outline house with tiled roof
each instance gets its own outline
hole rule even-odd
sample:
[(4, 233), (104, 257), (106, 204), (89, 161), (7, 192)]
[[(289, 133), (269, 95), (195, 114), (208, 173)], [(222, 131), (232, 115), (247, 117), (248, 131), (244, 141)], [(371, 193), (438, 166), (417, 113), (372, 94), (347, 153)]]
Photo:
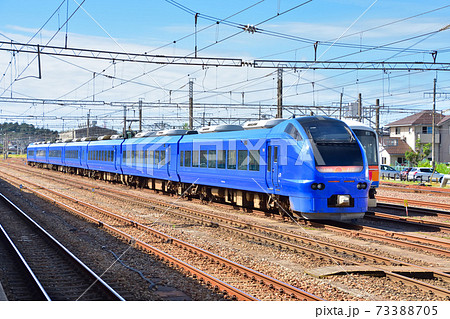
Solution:
[[(389, 130), (389, 136), (382, 137), (381, 142), (381, 159), (389, 165), (401, 164), (405, 162), (404, 154), (407, 149), (415, 150), (416, 146), (416, 140), (419, 139), (421, 144), (431, 143), (432, 139), (432, 111), (427, 110), (412, 115), (385, 125)], [(436, 129), (435, 136), (436, 150), (436, 162), (450, 162), (450, 116), (445, 116), (439, 113), (435, 113), (435, 117)], [(429, 158), (431, 161), (431, 153)]]
[(405, 152), (412, 150), (410, 146), (406, 143), (405, 139), (398, 137), (382, 136), (380, 139), (380, 144), (381, 164), (384, 164), (394, 166), (398, 164), (402, 165), (406, 163)]

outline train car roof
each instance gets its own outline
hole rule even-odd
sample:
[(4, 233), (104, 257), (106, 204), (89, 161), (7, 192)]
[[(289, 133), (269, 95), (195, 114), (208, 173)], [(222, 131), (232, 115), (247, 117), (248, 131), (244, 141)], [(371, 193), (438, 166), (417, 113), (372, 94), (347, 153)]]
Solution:
[(137, 138), (126, 139), (123, 143), (123, 145), (145, 144), (157, 144), (172, 143), (176, 143), (183, 136), (187, 136), (185, 135), (164, 135), (162, 136), (153, 136)]
[(123, 141), (123, 139), (119, 139), (115, 140), (99, 140), (87, 142), (89, 147), (94, 146), (98, 146), (115, 145), (120, 145)]
[(345, 123), (351, 128), (354, 129), (363, 129), (375, 132), (375, 130), (368, 125), (358, 121), (349, 119), (343, 119), (345, 120), (341, 120)]
[(211, 140), (234, 139), (254, 139), (265, 138), (270, 131), (270, 129), (256, 129), (252, 130), (229, 131), (225, 132), (215, 132), (206, 134), (188, 135), (183, 136), (182, 142), (194, 141), (203, 140)]
[(91, 142), (87, 141), (80, 141), (76, 142), (69, 142), (65, 144), (65, 147), (79, 147), (86, 146)]

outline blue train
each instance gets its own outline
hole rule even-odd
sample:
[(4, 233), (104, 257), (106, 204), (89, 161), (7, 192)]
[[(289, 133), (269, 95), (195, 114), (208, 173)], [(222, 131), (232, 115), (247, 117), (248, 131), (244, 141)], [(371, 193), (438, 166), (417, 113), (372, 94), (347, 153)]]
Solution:
[(199, 131), (169, 130), (138, 135), (134, 138), (74, 141), (63, 143), (37, 143), (29, 145), (27, 156), (29, 165), (76, 174), (137, 187), (147, 187), (157, 191), (228, 203), (250, 209), (274, 210), (284, 214), (293, 213), (308, 219), (326, 219), (341, 220), (361, 218), (367, 210), (370, 182), (367, 162), (364, 150), (354, 133), (344, 122), (326, 117), (312, 116), (286, 120), (278, 119), (250, 122), (243, 126), (223, 125), (203, 128)]

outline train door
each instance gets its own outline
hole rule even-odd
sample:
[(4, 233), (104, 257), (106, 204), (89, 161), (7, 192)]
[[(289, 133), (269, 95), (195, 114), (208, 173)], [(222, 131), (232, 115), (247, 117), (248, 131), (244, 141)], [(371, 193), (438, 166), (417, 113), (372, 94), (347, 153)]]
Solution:
[(118, 166), (116, 160), (118, 156), (119, 152), (119, 148), (116, 144), (116, 146), (113, 146), (112, 154), (112, 158), (111, 159), (113, 163), (114, 167), (114, 171), (117, 171), (118, 170)]
[(267, 151), (267, 159), (266, 182), (269, 189), (279, 189), (280, 185), (279, 184), (279, 178), (278, 174), (279, 168), (279, 145), (274, 145), (269, 141), (268, 140)]
[(170, 180), (171, 174), (170, 170), (171, 158), (171, 145), (169, 145), (165, 151), (166, 151), (166, 164), (167, 174)]

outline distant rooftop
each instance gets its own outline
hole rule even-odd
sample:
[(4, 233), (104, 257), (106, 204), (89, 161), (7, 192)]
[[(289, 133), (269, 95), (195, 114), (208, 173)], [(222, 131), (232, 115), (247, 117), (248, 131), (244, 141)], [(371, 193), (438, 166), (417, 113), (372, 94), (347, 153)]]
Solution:
[[(431, 125), (432, 123), (432, 113), (434, 113), (430, 110), (426, 110), (421, 112), (420, 112), (404, 118), (393, 122), (386, 125), (386, 127), (406, 126), (423, 125)], [(441, 114), (436, 112), (435, 115), (436, 124), (438, 125), (442, 123), (443, 123), (445, 118), (450, 119), (450, 116), (445, 116)]]

